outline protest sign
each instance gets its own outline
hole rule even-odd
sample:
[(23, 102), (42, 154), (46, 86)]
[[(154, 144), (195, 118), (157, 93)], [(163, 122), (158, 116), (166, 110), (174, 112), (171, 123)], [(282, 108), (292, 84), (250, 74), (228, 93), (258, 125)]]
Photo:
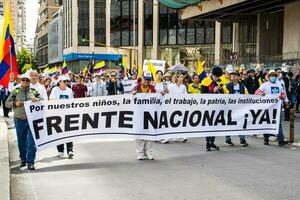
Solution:
[(133, 95), (129, 94), (125, 95), (85, 98), (66, 100), (45, 101), (37, 102), (25, 102), (25, 107), (30, 127), (38, 149), (43, 149), (47, 147), (72, 141), (77, 139), (81, 139), (93, 137), (112, 138), (131, 138), (153, 140), (176, 138), (187, 138), (211, 136), (240, 135), (247, 135), (263, 133), (278, 134), (281, 101), (274, 96), (238, 95), (221, 95), (209, 94), (195, 95), (191, 94), (181, 95), (141, 94)]
[(144, 60), (143, 69), (143, 71), (148, 71), (148, 66), (149, 62), (153, 64), (153, 65), (156, 69), (157, 70), (161, 70), (163, 72), (165, 71), (165, 67), (166, 61), (164, 60)]
[(126, 94), (131, 93), (132, 89), (136, 86), (137, 82), (136, 80), (123, 80), (122, 82), (124, 90), (125, 95)]

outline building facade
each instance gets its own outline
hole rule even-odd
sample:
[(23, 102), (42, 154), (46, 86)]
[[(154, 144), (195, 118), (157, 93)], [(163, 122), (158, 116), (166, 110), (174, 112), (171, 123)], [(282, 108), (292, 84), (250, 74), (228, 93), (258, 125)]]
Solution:
[[(14, 35), (14, 39), (16, 46), (16, 50), (19, 51), (24, 47), (26, 48), (26, 5), (26, 0), (8, 0), (11, 11), (11, 15), (13, 26)], [(2, 0), (0, 0), (0, 15), (4, 16), (4, 1)]]
[(52, 19), (53, 14), (59, 9), (62, 3), (60, 0), (39, 0), (38, 19), (37, 23), (36, 36), (35, 42), (37, 42), (36, 48), (35, 52), (38, 64), (38, 66), (42, 68), (49, 64), (48, 55), (48, 33), (51, 34), (51, 32), (49, 32), (49, 28), (48, 26)]
[(53, 14), (51, 22), (49, 22), (48, 28), (48, 32), (52, 34), (48, 34), (48, 64), (51, 65), (59, 64), (63, 62), (63, 44), (64, 40), (63, 21), (63, 7), (61, 6), (59, 10)]
[(256, 2), (245, 0), (232, 0), (226, 1), (214, 0), (204, 1), (196, 6), (192, 6), (179, 10), (169, 8), (155, 0), (65, 0), (64, 5), (64, 58), (78, 71), (93, 60), (106, 60), (108, 66), (115, 66), (120, 62), (120, 58), (124, 56), (129, 66), (135, 68), (142, 65), (144, 59), (163, 59), (170, 66), (180, 62), (189, 67), (191, 71), (195, 71), (195, 62), (200, 59), (206, 61), (209, 66), (231, 64), (251, 66), (259, 63), (281, 64), (285, 62), (299, 62), (299, 37), (300, 31), (295, 20), (300, 19), (299, 14), (296, 10), (300, 8), (299, 1), (294, 0), (282, 1), (266, 1)]

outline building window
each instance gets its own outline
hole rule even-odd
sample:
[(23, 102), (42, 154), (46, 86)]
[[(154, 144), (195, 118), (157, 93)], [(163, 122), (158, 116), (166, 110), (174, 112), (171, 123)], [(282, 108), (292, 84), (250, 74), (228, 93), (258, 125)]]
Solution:
[(206, 21), (205, 26), (205, 44), (214, 44), (215, 42), (215, 22), (211, 21)]
[(111, 2), (111, 45), (114, 46), (128, 46), (133, 45), (133, 7), (137, 8), (135, 9), (135, 14), (136, 40), (136, 44), (137, 46), (138, 38), (137, 39), (138, 32), (138, 23), (137, 25), (138, 19), (138, 0), (135, 1), (137, 5), (133, 6), (133, 0), (116, 0)]
[[(89, 1), (87, 0), (79, 0), (77, 1), (78, 5), (78, 46), (89, 46), (89, 44), (88, 40), (90, 39), (89, 36)], [(84, 39), (86, 40), (83, 40)]]
[(251, 62), (255, 63), (256, 61), (256, 42), (257, 26), (257, 22), (255, 17), (254, 19), (246, 21), (240, 22), (239, 27), (239, 46), (240, 62), (243, 63), (251, 63)]
[(153, 0), (147, 0), (149, 1), (145, 1), (144, 14), (144, 40), (145, 46), (151, 46), (153, 43), (153, 9)]
[(222, 22), (221, 25), (221, 38), (222, 44), (230, 44), (232, 43), (233, 33), (233, 23), (231, 22)]
[(186, 20), (180, 20), (179, 16), (176, 10), (168, 8), (160, 4), (159, 24), (159, 37), (160, 45), (182, 45), (205, 44), (214, 44), (215, 40), (215, 21), (204, 21), (201, 19), (193, 18)]
[(232, 42), (233, 38), (233, 23), (229, 21), (225, 21), (221, 23), (221, 34), (222, 52), (222, 63), (225, 64), (229, 64), (233, 62), (230, 59), (230, 55), (232, 54), (233, 48)]
[(102, 46), (98, 44), (97, 43), (99, 43), (105, 44), (105, 37), (106, 33), (105, 29), (106, 25), (105, 20), (106, 19), (105, 14), (105, 9), (106, 1), (104, 0), (94, 0), (95, 6), (94, 4), (95, 10), (95, 23), (94, 27), (95, 35), (95, 42), (97, 42), (95, 45), (96, 46)]
[(65, 33), (64, 46), (66, 48), (68, 48), (72, 46), (72, 0), (68, 0), (64, 1), (64, 10), (63, 8), (64, 16), (64, 24), (65, 28), (64, 35)]

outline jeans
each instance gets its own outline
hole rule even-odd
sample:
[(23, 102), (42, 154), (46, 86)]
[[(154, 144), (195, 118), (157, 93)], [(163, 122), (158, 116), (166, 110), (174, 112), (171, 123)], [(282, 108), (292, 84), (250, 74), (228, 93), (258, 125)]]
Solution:
[(18, 145), (20, 159), (30, 164), (33, 163), (34, 163), (36, 155), (36, 146), (27, 120), (23, 120), (17, 119), (15, 117), (14, 121), (16, 129)]
[[(241, 142), (244, 140), (245, 140), (246, 136), (245, 138), (245, 135), (239, 135), (240, 139), (240, 143)], [(225, 136), (225, 142), (230, 141), (231, 140), (231, 136)]]
[[(281, 121), (280, 119), (279, 131), (277, 136), (278, 142), (279, 143), (284, 142), (284, 136), (282, 126)], [(269, 141), (270, 134), (264, 134), (264, 139), (265, 141)]]
[[(67, 149), (67, 153), (68, 155), (71, 150), (73, 153), (73, 142), (68, 142), (70, 143), (66, 143)], [(62, 145), (57, 145), (57, 149), (58, 151), (59, 152), (63, 153), (64, 151), (64, 144), (60, 144)]]
[(145, 140), (136, 139), (135, 142), (136, 140), (136, 152), (138, 156), (152, 156), (153, 141)]
[(214, 144), (215, 140), (215, 137), (206, 137), (206, 143)]

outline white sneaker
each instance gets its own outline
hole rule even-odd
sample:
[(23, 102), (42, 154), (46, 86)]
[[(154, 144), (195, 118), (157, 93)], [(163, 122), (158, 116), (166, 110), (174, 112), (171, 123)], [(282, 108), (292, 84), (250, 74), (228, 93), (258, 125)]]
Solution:
[(69, 159), (73, 159), (74, 155), (72, 151), (70, 151), (68, 155), (68, 157)]
[(147, 155), (147, 157), (145, 157), (149, 160), (154, 160), (154, 156), (152, 155)]
[(145, 160), (147, 158), (143, 155), (138, 155), (137, 158), (137, 160)]
[(170, 142), (169, 141), (168, 139), (162, 139), (161, 142), (162, 144), (166, 144)]
[(63, 157), (64, 156), (63, 152), (59, 152), (57, 156), (58, 157)]

